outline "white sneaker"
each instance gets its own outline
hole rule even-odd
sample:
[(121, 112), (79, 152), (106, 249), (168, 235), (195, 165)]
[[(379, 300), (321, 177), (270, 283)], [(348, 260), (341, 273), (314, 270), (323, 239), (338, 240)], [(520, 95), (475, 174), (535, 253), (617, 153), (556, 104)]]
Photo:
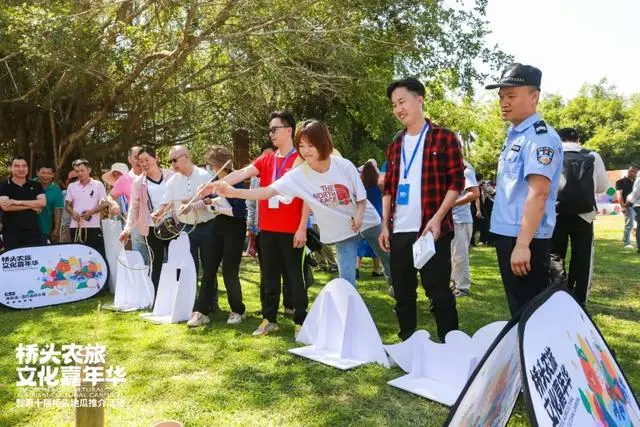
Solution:
[(626, 245), (623, 247), (626, 249), (634, 249), (634, 246), (630, 244)]
[(240, 324), (246, 317), (246, 314), (241, 315), (235, 312), (231, 312), (227, 321), (227, 324), (234, 325)]
[(191, 319), (187, 322), (187, 326), (190, 327), (195, 327), (208, 324), (210, 323), (210, 321), (209, 317), (199, 312), (193, 312), (192, 315)]

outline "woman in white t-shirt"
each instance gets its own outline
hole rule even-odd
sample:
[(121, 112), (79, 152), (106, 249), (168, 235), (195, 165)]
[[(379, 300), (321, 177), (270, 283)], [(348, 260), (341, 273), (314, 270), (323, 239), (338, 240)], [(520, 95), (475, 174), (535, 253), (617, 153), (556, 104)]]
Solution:
[(165, 201), (165, 196), (167, 192), (167, 181), (174, 173), (170, 171), (161, 169), (154, 149), (143, 145), (137, 155), (138, 160), (143, 172), (134, 179), (132, 186), (129, 210), (125, 227), (119, 239), (124, 242), (128, 241), (134, 228), (146, 239), (153, 257), (152, 274), (152, 281), (157, 294), (160, 275), (165, 253), (168, 248), (169, 241), (159, 239), (154, 232), (156, 218), (152, 216)]
[[(295, 136), (295, 145), (300, 155), (306, 162), (284, 175), (267, 187), (250, 190), (233, 188), (224, 181), (220, 181), (203, 186), (199, 193), (203, 196), (216, 191), (221, 196), (255, 200), (270, 199), (270, 205), (275, 206), (279, 203), (289, 203), (295, 196), (303, 199), (311, 208), (320, 231), (320, 239), (324, 244), (336, 244), (340, 276), (355, 286), (357, 251), (361, 237), (365, 239), (375, 248), (380, 249), (377, 242), (381, 227), (381, 218), (367, 198), (366, 192), (356, 167), (349, 160), (329, 154), (333, 151), (332, 138), (325, 124), (316, 120), (306, 120), (298, 129)], [(388, 257), (388, 253), (378, 250), (379, 256)]]

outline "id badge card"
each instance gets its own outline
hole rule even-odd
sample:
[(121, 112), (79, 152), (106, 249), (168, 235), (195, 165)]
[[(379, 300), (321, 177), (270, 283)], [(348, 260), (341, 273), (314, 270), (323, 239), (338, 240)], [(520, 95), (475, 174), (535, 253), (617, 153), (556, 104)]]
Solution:
[(404, 184), (399, 184), (398, 186), (397, 199), (397, 204), (400, 205), (408, 205), (409, 203), (409, 197), (410, 185), (411, 184), (408, 183)]
[(278, 209), (279, 207), (279, 200), (277, 196), (274, 196), (268, 199), (268, 208), (271, 209)]

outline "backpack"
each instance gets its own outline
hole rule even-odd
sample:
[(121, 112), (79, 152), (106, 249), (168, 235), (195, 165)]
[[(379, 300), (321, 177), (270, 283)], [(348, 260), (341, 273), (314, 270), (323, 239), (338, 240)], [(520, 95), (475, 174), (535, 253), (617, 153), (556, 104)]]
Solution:
[(596, 204), (595, 199), (594, 178), (594, 169), (595, 157), (591, 155), (589, 150), (583, 149), (577, 152), (571, 151), (565, 151), (563, 161), (562, 177), (557, 195), (556, 208), (557, 213), (562, 214), (576, 215), (593, 211)]

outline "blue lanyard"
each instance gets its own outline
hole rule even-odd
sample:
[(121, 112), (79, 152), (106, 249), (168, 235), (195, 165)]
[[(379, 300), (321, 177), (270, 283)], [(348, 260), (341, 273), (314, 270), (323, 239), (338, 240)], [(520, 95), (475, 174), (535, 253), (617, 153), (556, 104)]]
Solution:
[(283, 170), (290, 156), (295, 152), (295, 148), (292, 148), (290, 152), (285, 156), (279, 168), (278, 167), (276, 171), (277, 159), (277, 153), (274, 157), (274, 176), (273, 181), (277, 180), (278, 179), (282, 176)]
[[(403, 139), (402, 152), (402, 158), (404, 165), (404, 179), (406, 180), (411, 167), (413, 163), (418, 150), (420, 146), (420, 142), (425, 134), (429, 127), (428, 122), (426, 122), (420, 134), (415, 147), (412, 154), (409, 164), (407, 165), (406, 161), (406, 157), (404, 147), (404, 141)], [(405, 136), (406, 138), (406, 133)]]

